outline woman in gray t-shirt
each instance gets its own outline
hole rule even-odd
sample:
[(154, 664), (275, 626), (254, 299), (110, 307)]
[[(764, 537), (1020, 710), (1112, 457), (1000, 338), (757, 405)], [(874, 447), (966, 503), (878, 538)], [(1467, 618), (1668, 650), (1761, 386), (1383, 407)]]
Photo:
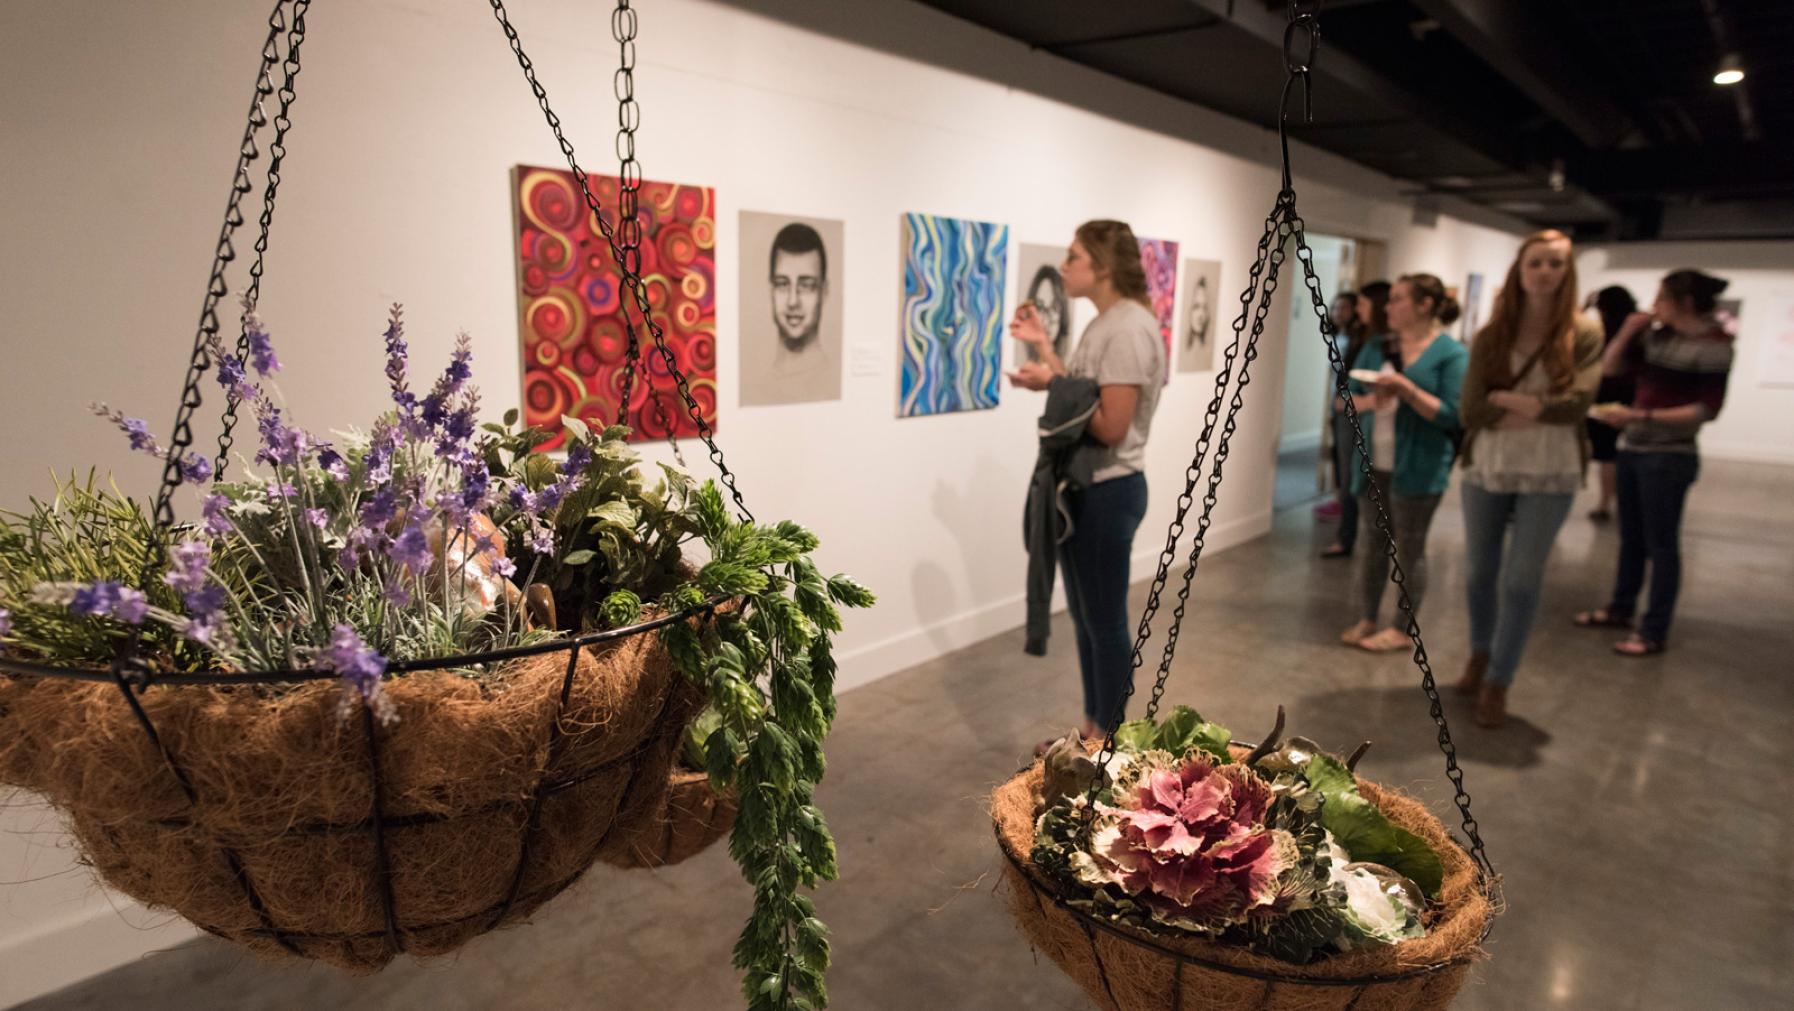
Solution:
[(1096, 738), (1121, 717), (1132, 669), (1132, 643), (1126, 603), (1133, 538), (1148, 504), (1143, 452), (1167, 370), (1165, 344), (1150, 304), (1138, 241), (1126, 223), (1099, 219), (1079, 226), (1060, 269), (1068, 297), (1091, 299), (1098, 311), (1068, 359), (1061, 359), (1028, 302), (1017, 307), (1010, 334), (1034, 348), (1039, 360), (1021, 364), (1008, 376), (1015, 386), (1045, 392), (1058, 377), (1072, 376), (1096, 381), (1101, 398), (1085, 429), (1085, 438), (1104, 447), (1089, 485), (1067, 495), (1073, 532), (1058, 550), (1077, 642), (1084, 697), (1083, 735)]

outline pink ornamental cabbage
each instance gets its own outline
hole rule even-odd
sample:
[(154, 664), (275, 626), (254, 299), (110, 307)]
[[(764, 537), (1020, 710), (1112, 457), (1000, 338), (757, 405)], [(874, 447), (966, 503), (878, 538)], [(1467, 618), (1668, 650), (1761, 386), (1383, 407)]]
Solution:
[(1114, 884), (1147, 907), (1160, 920), (1200, 930), (1219, 930), (1244, 920), (1251, 910), (1276, 903), (1279, 877), (1296, 862), (1298, 851), (1293, 837), (1283, 830), (1266, 828), (1263, 822), (1272, 798), (1272, 787), (1240, 764), (1216, 765), (1200, 751), (1172, 768), (1147, 769), (1121, 807), (1099, 805), (1099, 825), (1091, 840), (1091, 862), (1081, 869), (1091, 884)]

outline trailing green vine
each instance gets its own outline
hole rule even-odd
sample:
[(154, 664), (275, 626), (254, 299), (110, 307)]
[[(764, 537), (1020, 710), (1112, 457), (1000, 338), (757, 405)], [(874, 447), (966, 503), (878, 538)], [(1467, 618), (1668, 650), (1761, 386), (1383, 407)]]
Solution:
[(680, 670), (704, 683), (719, 721), (702, 748), (713, 787), (737, 791), (740, 808), (729, 849), (755, 893), (753, 911), (734, 948), (734, 964), (744, 972), (743, 991), (751, 1011), (822, 1008), (828, 1004), (824, 979), (830, 956), (828, 932), (804, 890), (837, 876), (835, 844), (813, 794), (826, 769), (822, 743), (835, 716), (833, 634), (841, 629), (840, 607), (870, 607), (875, 597), (848, 576), (823, 577), (810, 556), (819, 543), (814, 535), (795, 523), (753, 524), (731, 518), (715, 482), (706, 482), (692, 500), (711, 557), (692, 580), (662, 601), (670, 608), (699, 607), (709, 595), (728, 595), (740, 601), (700, 632), (683, 625), (670, 628), (665, 639)]

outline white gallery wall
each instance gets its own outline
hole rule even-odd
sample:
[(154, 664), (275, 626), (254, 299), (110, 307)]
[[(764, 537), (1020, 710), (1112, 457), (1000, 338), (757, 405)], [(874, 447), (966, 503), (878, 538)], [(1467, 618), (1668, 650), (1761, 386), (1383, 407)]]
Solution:
[(1794, 355), (1794, 242), (1619, 243), (1591, 248), (1581, 253), (1577, 265), (1586, 290), (1612, 285), (1624, 285), (1647, 310), (1663, 276), (1673, 270), (1694, 266), (1731, 282), (1721, 298), (1741, 301), (1734, 361), (1723, 412), (1700, 433), (1701, 452), (1709, 457), (1771, 463), (1794, 464), (1794, 363), (1787, 360)]
[[(637, 80), (645, 177), (716, 187), (720, 442), (757, 516), (800, 520), (819, 532), (823, 567), (862, 577), (881, 597), (840, 639), (846, 688), (1021, 624), (1024, 566), (1019, 522), (1040, 398), (1006, 389), (995, 411), (900, 420), (895, 417), (901, 213), (920, 211), (1010, 224), (1010, 242), (1062, 243), (1088, 217), (1126, 218), (1142, 235), (1179, 240), (1181, 257), (1218, 258), (1233, 307), (1277, 185), (1273, 134), (1068, 65), (915, 4), (740, 3), (656, 0), (642, 5)], [(176, 400), (257, 58), (266, 4), (219, 0), (126, 4), (74, 1), (0, 7), (0, 508), (47, 491), (51, 468), (112, 471), (127, 491), (146, 493), (156, 474), (83, 406), (100, 399), (166, 428)], [(313, 9), (261, 308), (287, 366), (280, 383), (297, 419), (315, 430), (367, 424), (385, 403), (380, 336), (388, 304), (403, 301), (416, 369), (439, 368), (458, 329), (470, 332), (486, 410), (495, 417), (518, 400), (519, 363), (510, 172), (516, 164), (559, 165), (559, 153), (484, 2), (369, 0)], [(736, 406), (737, 219), (742, 209), (844, 220), (847, 238), (832, 290), (845, 301), (847, 374), (839, 403), (743, 409)], [(18, 798), (0, 813), (0, 1006), (190, 936), (165, 920), (87, 884), (50, 814)], [(1311, 230), (1386, 242), (1391, 273), (1428, 269), (1458, 284), (1469, 270), (1499, 277), (1516, 245), (1512, 232), (1444, 214), (1420, 226), (1393, 181), (1298, 145), (1299, 187)], [(617, 56), (604, 6), (563, 0), (514, 0), (512, 14), (588, 171), (614, 171), (611, 75)], [(1210, 546), (1214, 550), (1267, 531), (1288, 308), (1275, 305)], [(1161, 402), (1147, 458), (1153, 501), (1137, 545), (1136, 576), (1147, 575), (1208, 400), (1213, 373), (1175, 375)]]

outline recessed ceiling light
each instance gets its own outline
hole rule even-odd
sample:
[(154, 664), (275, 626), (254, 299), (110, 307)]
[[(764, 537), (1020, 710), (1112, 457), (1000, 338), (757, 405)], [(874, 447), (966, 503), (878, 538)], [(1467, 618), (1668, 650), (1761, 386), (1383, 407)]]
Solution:
[(1730, 53), (1723, 58), (1713, 80), (1716, 85), (1727, 86), (1736, 84), (1744, 80), (1745, 74), (1741, 59), (1737, 53)]

